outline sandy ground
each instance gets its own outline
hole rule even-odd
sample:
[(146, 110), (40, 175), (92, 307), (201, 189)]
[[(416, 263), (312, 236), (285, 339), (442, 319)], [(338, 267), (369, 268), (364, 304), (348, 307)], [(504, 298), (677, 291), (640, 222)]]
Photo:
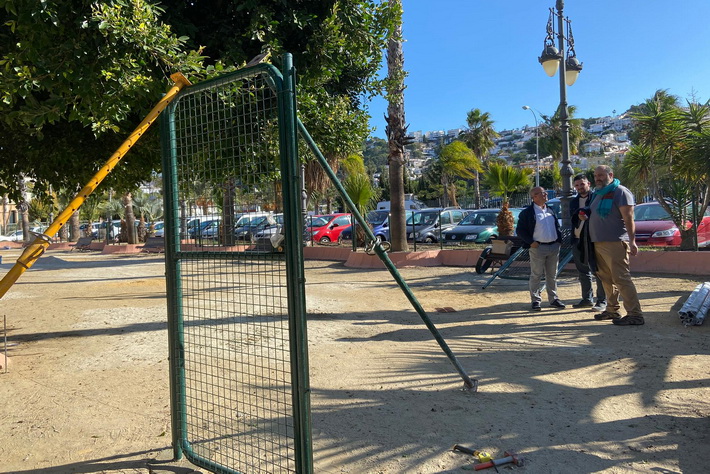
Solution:
[[(462, 267), (402, 268), (402, 274), (470, 376), (481, 381), (477, 394), (462, 390), (462, 380), (387, 271), (347, 269), (341, 263), (308, 261), (306, 267), (315, 473), (418, 473), (459, 472), (473, 467), (472, 457), (450, 451), (455, 443), (503, 456), (505, 450), (515, 450), (527, 460), (525, 466), (499, 469), (533, 473), (640, 472), (708, 473), (705, 457), (710, 439), (710, 349), (707, 326), (683, 328), (676, 313), (701, 277), (637, 275), (636, 281), (646, 315), (645, 327), (618, 327), (593, 320), (590, 312), (570, 309), (530, 313), (525, 281), (498, 281), (486, 290), (480, 289), (486, 278)], [(0, 375), (0, 472), (41, 473), (146, 472), (187, 474), (196, 469), (186, 462), (171, 462), (164, 264), (161, 256), (107, 256), (56, 251), (43, 256), (0, 301), (0, 316), (6, 316), (10, 370)], [(571, 304), (579, 299), (579, 287), (572, 274), (565, 274), (560, 285), (561, 298)], [(0, 272), (3, 276), (20, 253), (5, 249)], [(436, 312), (450, 306), (455, 312)]]

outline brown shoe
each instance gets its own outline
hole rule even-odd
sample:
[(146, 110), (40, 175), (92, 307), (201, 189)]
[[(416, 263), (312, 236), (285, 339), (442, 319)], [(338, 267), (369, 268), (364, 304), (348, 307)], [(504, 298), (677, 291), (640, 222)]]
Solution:
[(613, 324), (622, 326), (635, 325), (643, 325), (645, 322), (643, 316), (637, 315), (631, 316), (627, 315), (622, 318), (612, 320)]
[(609, 311), (604, 310), (606, 311), (600, 312), (602, 313), (595, 314), (594, 319), (599, 321), (604, 320), (613, 320), (615, 321), (621, 319), (621, 315), (617, 312)]

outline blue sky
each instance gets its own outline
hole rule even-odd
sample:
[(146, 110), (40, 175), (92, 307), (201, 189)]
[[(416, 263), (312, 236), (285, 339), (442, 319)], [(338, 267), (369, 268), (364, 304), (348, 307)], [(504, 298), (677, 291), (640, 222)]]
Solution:
[[(404, 12), (403, 35), (405, 68), (409, 74), (405, 82), (405, 112), (410, 131), (446, 130), (465, 126), (466, 113), (474, 107), (489, 112), (498, 130), (534, 125), (532, 112), (521, 109), (524, 104), (544, 114), (552, 114), (559, 103), (559, 79), (545, 74), (537, 59), (542, 52), (550, 6), (554, 8), (555, 0), (403, 0)], [(710, 2), (706, 0), (565, 0), (564, 12), (572, 21), (576, 53), (584, 68), (575, 84), (567, 89), (568, 103), (577, 107), (577, 116), (585, 118), (611, 115), (614, 110), (620, 113), (652, 96), (657, 89), (667, 89), (671, 93), (687, 99), (692, 92), (703, 102), (710, 98)], [(384, 138), (386, 102), (378, 98), (369, 105), (374, 136)]]

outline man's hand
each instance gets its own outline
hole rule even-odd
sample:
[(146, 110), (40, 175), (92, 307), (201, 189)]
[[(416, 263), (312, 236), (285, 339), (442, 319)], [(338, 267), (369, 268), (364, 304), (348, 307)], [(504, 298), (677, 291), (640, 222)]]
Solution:
[(635, 256), (637, 255), (638, 251), (638, 247), (634, 240), (630, 240), (629, 243), (630, 251), (630, 255)]
[(529, 245), (531, 246), (529, 247), (533, 248), (537, 248), (541, 245), (536, 241), (535, 241)]
[(621, 213), (628, 234), (630, 251), (630, 255), (635, 256), (638, 252), (638, 247), (635, 241), (635, 226), (633, 210), (634, 206), (630, 205), (620, 206), (619, 209)]

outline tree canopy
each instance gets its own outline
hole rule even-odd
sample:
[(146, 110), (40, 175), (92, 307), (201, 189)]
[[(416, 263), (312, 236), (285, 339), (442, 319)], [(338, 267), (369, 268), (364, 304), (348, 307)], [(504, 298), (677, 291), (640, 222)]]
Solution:
[[(86, 0), (45, 0), (39, 3), (21, 0), (0, 0), (0, 87), (2, 91), (0, 133), (0, 192), (16, 197), (15, 182), (19, 174), (33, 178), (36, 190), (82, 183), (99, 167), (170, 86), (169, 75), (179, 70), (194, 82), (241, 66), (260, 52), (272, 52), (272, 61), (278, 63), (281, 53), (292, 52), (298, 72), (301, 113), (315, 140), (324, 144), (324, 153), (343, 157), (358, 149), (368, 131), (367, 118), (359, 108), (361, 96), (379, 93), (382, 84), (376, 78), (390, 23), (399, 19), (385, 4), (367, 0), (340, 0), (289, 2), (274, 0), (211, 1), (200, 2), (133, 0), (94, 1)], [(113, 178), (113, 185), (128, 189), (149, 176), (160, 164), (155, 131), (142, 139)], [(317, 127), (336, 111), (343, 111), (335, 125)]]

